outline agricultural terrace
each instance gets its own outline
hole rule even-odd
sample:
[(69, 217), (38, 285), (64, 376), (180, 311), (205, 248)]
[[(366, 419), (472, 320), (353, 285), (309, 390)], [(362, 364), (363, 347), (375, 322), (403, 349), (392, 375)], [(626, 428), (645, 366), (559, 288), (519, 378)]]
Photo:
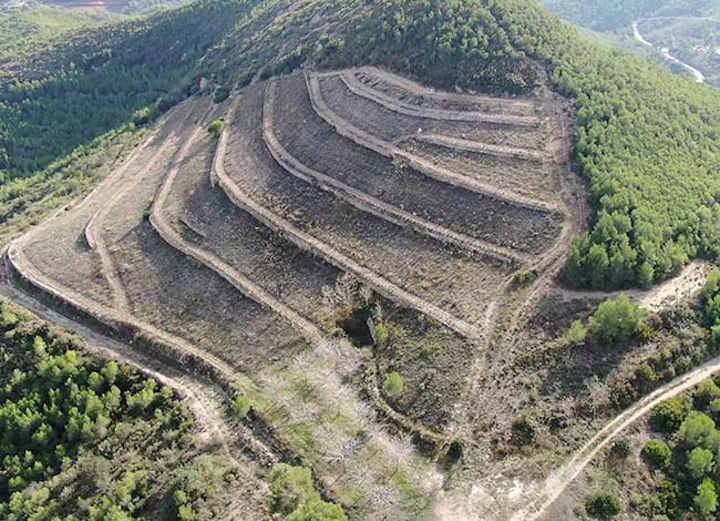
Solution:
[[(503, 304), (512, 300), (518, 281), (556, 265), (572, 231), (562, 176), (568, 171), (556, 148), (563, 137), (552, 124), (558, 111), (551, 98), (494, 99), (467, 94), (429, 92), (420, 85), (374, 68), (321, 74), (297, 74), (258, 83), (218, 104), (206, 97), (186, 101), (173, 110), (130, 151), (111, 176), (81, 202), (66, 209), (10, 245), (5, 262), (18, 285), (89, 324), (141, 343), (148, 342), (180, 369), (191, 363), (220, 384), (229, 401), (237, 392), (250, 398), (254, 412), (245, 425), (244, 438), (264, 462), (298, 458), (311, 463), (327, 493), (350, 511), (381, 516), (399, 508), (412, 517), (422, 514), (436, 481), (432, 470), (408, 447), (409, 435), (426, 450), (446, 450), (450, 440), (445, 430), (457, 420), (457, 409), (483, 348), (490, 341)], [(399, 437), (387, 434), (384, 424), (391, 425)]]

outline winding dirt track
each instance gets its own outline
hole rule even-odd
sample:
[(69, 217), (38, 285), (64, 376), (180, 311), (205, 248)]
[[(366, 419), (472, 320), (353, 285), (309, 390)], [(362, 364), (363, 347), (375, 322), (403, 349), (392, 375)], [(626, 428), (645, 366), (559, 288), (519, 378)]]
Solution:
[(596, 291), (581, 291), (562, 288), (554, 290), (553, 294), (558, 295), (566, 301), (577, 299), (594, 299), (598, 300), (617, 297), (623, 293), (651, 312), (656, 312), (666, 308), (670, 305), (687, 299), (702, 289), (706, 281), (710, 266), (707, 262), (697, 260), (692, 262), (673, 278), (662, 282), (647, 290), (634, 289), (630, 290), (619, 290), (610, 292)]
[(325, 102), (322, 95), (317, 74), (306, 74), (305, 77), (312, 106), (316, 113), (340, 135), (356, 143), (385, 157), (402, 162), (426, 176), (450, 185), (460, 187), (473, 192), (500, 200), (515, 206), (537, 211), (562, 213), (562, 209), (553, 204), (533, 199), (501, 189), (465, 175), (436, 165), (356, 127), (338, 116)]
[(534, 111), (536, 105), (531, 101), (491, 97), (470, 93), (459, 93), (447, 92), (437, 93), (431, 88), (418, 83), (409, 79), (372, 66), (366, 66), (355, 69), (355, 73), (365, 74), (392, 85), (394, 85), (410, 93), (430, 99), (441, 102), (448, 100), (464, 103), (474, 103), (481, 106), (489, 103), (493, 105), (502, 107), (506, 110), (518, 109), (521, 110)]
[(274, 102), (276, 95), (276, 82), (270, 82), (265, 97), (263, 112), (263, 134), (266, 145), (274, 159), (288, 172), (306, 182), (316, 185), (353, 205), (360, 210), (401, 226), (407, 226), (416, 231), (446, 243), (453, 244), (465, 250), (487, 256), (504, 263), (517, 264), (529, 264), (534, 260), (532, 256), (512, 249), (506, 248), (459, 233), (416, 216), (358, 190), (344, 183), (304, 165), (284, 148), (277, 138), (273, 128)]
[(456, 121), (479, 122), (502, 124), (514, 126), (536, 126), (540, 124), (540, 118), (531, 116), (497, 115), (480, 112), (461, 111), (427, 108), (404, 102), (377, 90), (371, 88), (358, 80), (353, 71), (344, 71), (338, 74), (349, 90), (355, 94), (375, 102), (394, 112), (411, 116), (440, 120)]
[(538, 497), (529, 504), (527, 508), (518, 512), (512, 517), (512, 521), (530, 520), (539, 519), (562, 494), (569, 485), (610, 441), (661, 402), (690, 389), (720, 370), (720, 357), (717, 357), (699, 367), (659, 388), (626, 410), (609, 423), (581, 448), (575, 454), (572, 459), (547, 478)]

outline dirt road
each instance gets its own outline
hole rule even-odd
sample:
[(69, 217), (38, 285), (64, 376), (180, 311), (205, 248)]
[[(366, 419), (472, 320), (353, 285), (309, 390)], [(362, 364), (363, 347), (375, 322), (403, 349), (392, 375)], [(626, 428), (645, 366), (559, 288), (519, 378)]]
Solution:
[[(703, 73), (694, 67), (682, 61), (671, 54), (669, 48), (663, 47), (659, 49), (661, 54), (668, 60), (679, 65), (689, 71), (695, 79), (697, 83), (704, 83), (706, 78)], [(641, 34), (638, 27), (638, 21), (632, 23), (632, 29), (634, 38), (640, 43), (645, 46), (653, 48), (657, 48), (658, 47), (645, 39)], [(715, 21), (715, 20), (707, 18), (702, 19)]]
[(601, 291), (579, 291), (567, 289), (556, 289), (553, 295), (559, 295), (566, 301), (577, 299), (604, 299), (617, 297), (621, 294), (625, 294), (651, 312), (658, 312), (678, 302), (688, 299), (701, 290), (705, 283), (710, 269), (710, 264), (702, 261), (693, 261), (680, 272), (677, 276), (658, 284), (647, 290), (628, 290), (607, 292)]
[(575, 454), (567, 463), (548, 477), (541, 489), (539, 496), (524, 509), (518, 512), (512, 517), (513, 521), (540, 519), (570, 484), (609, 442), (661, 402), (690, 389), (720, 370), (720, 357), (717, 357), (684, 375), (677, 378), (654, 391), (626, 410), (609, 423), (581, 448)]

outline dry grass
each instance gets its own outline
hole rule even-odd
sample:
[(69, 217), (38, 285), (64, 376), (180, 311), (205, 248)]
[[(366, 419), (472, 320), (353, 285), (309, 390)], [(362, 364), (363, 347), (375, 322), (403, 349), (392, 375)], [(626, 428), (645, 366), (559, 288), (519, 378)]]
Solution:
[(459, 172), (502, 189), (525, 197), (538, 199), (550, 203), (560, 203), (559, 172), (560, 167), (537, 161), (495, 156), (478, 152), (456, 150), (455, 149), (413, 139), (401, 143), (401, 148), (446, 169)]
[(111, 305), (113, 300), (111, 290), (103, 271), (99, 256), (89, 246), (84, 233), (87, 225), (95, 214), (111, 203), (115, 195), (128, 183), (133, 181), (137, 172), (156, 156), (164, 142), (170, 138), (176, 125), (184, 118), (186, 107), (179, 107), (171, 112), (163, 122), (156, 135), (149, 144), (140, 144), (125, 163), (116, 165), (119, 169), (127, 165), (127, 170), (113, 172), (89, 197), (79, 204), (71, 205), (62, 217), (49, 222), (46, 226), (40, 228), (25, 249), (26, 255), (36, 268), (49, 277), (102, 304)]
[(143, 221), (120, 242), (116, 256), (120, 265), (128, 267), (121, 274), (133, 312), (155, 326), (185, 339), (235, 366), (262, 367), (275, 358), (287, 354), (287, 348), (298, 338), (289, 323), (279, 319), (277, 315), (241, 295), (229, 284), (205, 267), (187, 259), (164, 243), (156, 234), (147, 221)]
[(453, 411), (453, 405), (457, 402), (470, 365), (477, 353), (466, 340), (450, 331), (427, 322), (422, 315), (384, 303), (383, 317), (390, 334), (387, 344), (374, 348), (382, 385), (385, 373), (399, 372), (405, 381), (405, 393), (395, 398), (385, 395), (385, 399), (394, 409), (431, 428), (440, 429), (447, 425)]

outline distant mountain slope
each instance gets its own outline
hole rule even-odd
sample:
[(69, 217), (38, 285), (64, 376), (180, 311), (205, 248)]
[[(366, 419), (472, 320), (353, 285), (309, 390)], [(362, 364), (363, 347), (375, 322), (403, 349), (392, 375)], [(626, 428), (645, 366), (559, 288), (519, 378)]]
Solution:
[(720, 6), (713, 0), (592, 0), (585, 1), (578, 0), (541, 0), (541, 3), (560, 16), (579, 25), (599, 31), (613, 30), (627, 26), (636, 20), (657, 17), (698, 17), (711, 16), (720, 12)]
[(114, 15), (99, 10), (87, 11), (71, 11), (50, 7), (39, 6), (29, 9), (20, 9), (4, 16), (0, 16), (0, 60), (19, 54), (26, 54), (37, 50), (47, 41), (80, 29), (99, 25), (117, 19)]
[(198, 61), (249, 8), (245, 2), (204, 1), (170, 12), (162, 12), (149, 18), (101, 26), (17, 59), (8, 59), (2, 62), (4, 87), (0, 91), (0, 168), (6, 179), (29, 174), (47, 167), (55, 161), (109, 131), (132, 121), (135, 112), (149, 107), (148, 114), (141, 113), (137, 118), (147, 118), (157, 107), (168, 108), (183, 96), (182, 92), (196, 84)]
[(561, 17), (583, 27), (599, 32), (599, 36), (608, 35), (613, 44), (620, 45), (657, 60), (677, 72), (685, 74), (691, 73), (697, 79), (720, 87), (720, 4), (707, 0), (662, 0), (658, 1), (610, 2), (595, 0), (584, 2), (573, 0), (541, 0), (542, 3)]
[(137, 22), (91, 31), (48, 56), (39, 54), (10, 70), (16, 77), (42, 80), (4, 88), (0, 94), (2, 146), (0, 164), (7, 178), (36, 171), (98, 135), (131, 120), (133, 113), (143, 107), (166, 108), (181, 94), (197, 90), (197, 79), (204, 75), (224, 89), (246, 86), (251, 80), (286, 73), (300, 66), (335, 67), (357, 64), (379, 64), (443, 87), (463, 86), (483, 91), (515, 93), (534, 91), (549, 76), (552, 88), (575, 101), (578, 110), (575, 155), (581, 173), (588, 181), (597, 217), (592, 233), (578, 240), (570, 253), (567, 277), (573, 284), (597, 287), (622, 287), (648, 284), (673, 274), (691, 258), (699, 255), (715, 257), (720, 253), (720, 185), (720, 101), (715, 90), (698, 87), (628, 53), (604, 48), (588, 41), (531, 0), (497, 0), (488, 4), (477, 0), (384, 0), (370, 3), (360, 0), (202, 1)]

